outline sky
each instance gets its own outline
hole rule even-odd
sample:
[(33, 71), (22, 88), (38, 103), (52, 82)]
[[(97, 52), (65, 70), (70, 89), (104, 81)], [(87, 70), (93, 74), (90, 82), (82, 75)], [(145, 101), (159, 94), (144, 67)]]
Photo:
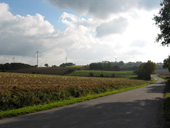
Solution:
[(154, 15), (157, 15), (160, 9), (160, 0), (83, 0), (31, 0), (27, 1), (21, 0), (0, 0), (0, 63), (9, 63), (16, 62), (27, 63), (33, 65), (37, 65), (36, 55), (36, 51), (39, 51), (39, 65), (42, 66), (47, 63), (49, 65), (59, 65), (62, 63), (71, 62), (77, 65), (85, 65), (93, 62), (110, 61), (115, 61), (133, 62), (140, 61), (145, 62), (149, 60), (156, 62), (162, 62), (170, 53), (170, 47), (163, 46), (155, 41), (158, 33), (160, 33), (153, 19)]

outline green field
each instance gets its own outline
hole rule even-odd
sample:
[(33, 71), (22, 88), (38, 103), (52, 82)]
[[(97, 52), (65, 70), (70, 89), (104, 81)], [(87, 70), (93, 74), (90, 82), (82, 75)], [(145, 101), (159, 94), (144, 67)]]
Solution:
[(134, 73), (132, 72), (134, 71), (100, 71), (96, 70), (98, 71), (94, 70), (77, 70), (67, 75), (72, 76), (82, 76), (89, 77), (91, 76), (91, 72), (92, 73), (94, 77), (102, 77), (100, 76), (106, 77), (110, 77), (121, 78), (125, 78), (136, 77), (138, 76)]

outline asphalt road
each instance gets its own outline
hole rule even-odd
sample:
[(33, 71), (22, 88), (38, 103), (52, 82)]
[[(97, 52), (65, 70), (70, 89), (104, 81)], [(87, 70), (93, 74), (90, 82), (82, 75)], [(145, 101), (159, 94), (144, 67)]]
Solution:
[(160, 128), (162, 118), (162, 106), (164, 94), (163, 95), (165, 85), (164, 81), (156, 77), (157, 81), (156, 83), (148, 86), (129, 91), (99, 98), (83, 102), (72, 105), (69, 105), (64, 107), (56, 108), (49, 110), (21, 116), (0, 120), (0, 128)]

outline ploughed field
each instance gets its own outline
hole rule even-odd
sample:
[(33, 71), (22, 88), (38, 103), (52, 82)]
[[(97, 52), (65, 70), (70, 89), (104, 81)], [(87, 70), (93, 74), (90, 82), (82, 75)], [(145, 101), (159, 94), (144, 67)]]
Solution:
[(126, 77), (127, 78), (115, 78), (93, 77), (87, 77), (69, 76), (65, 76), (43, 75), (29, 74), (5, 73), (0, 73), (0, 111), (8, 110), (13, 109), (19, 108), (27, 106), (33, 106), (39, 104), (43, 104), (55, 101), (58, 101), (72, 97), (77, 97), (86, 96), (89, 94), (97, 94), (122, 88), (139, 85), (146, 83), (151, 81), (149, 81), (139, 80)]

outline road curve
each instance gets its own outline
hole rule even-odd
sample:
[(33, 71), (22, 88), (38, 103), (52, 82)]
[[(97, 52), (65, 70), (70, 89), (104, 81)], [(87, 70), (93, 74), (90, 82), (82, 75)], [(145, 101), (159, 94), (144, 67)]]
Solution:
[(103, 97), (83, 102), (75, 104), (49, 110), (21, 116), (0, 120), (0, 128), (156, 128), (160, 127), (159, 123), (160, 119), (161, 104), (163, 103), (165, 82), (159, 78), (154, 76), (157, 80), (157, 82), (151, 85), (144, 87), (121, 93)]

